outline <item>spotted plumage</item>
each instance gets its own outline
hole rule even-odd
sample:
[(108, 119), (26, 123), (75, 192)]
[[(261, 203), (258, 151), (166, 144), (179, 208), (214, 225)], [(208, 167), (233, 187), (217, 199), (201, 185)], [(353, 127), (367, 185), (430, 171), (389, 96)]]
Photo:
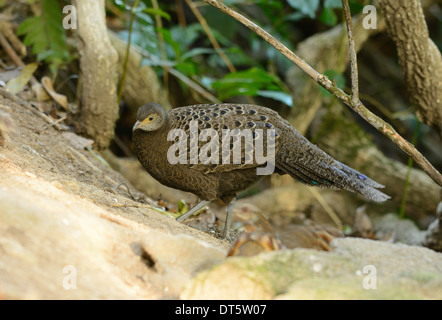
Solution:
[[(154, 103), (148, 103), (139, 109), (133, 132), (133, 146), (139, 160), (150, 174), (160, 182), (171, 187), (194, 193), (202, 200), (211, 201), (220, 198), (228, 204), (234, 197), (236, 193), (246, 188), (263, 176), (257, 175), (256, 168), (264, 165), (254, 161), (246, 163), (245, 159), (252, 158), (257, 144), (235, 144), (226, 142), (222, 135), (223, 130), (236, 130), (240, 133), (249, 130), (251, 138), (255, 141), (259, 138), (263, 139), (267, 132), (271, 132), (275, 143), (275, 156), (272, 160), (276, 173), (287, 174), (307, 185), (347, 190), (358, 193), (374, 201), (384, 201), (390, 197), (376, 189), (383, 186), (355, 170), (339, 162), (312, 144), (276, 112), (262, 106), (238, 104), (221, 104), (199, 105), (176, 108), (167, 113), (162, 106)], [(212, 137), (204, 136), (210, 133), (217, 132), (220, 148), (219, 163), (184, 163), (170, 164), (167, 158), (168, 150), (177, 141), (168, 141), (167, 136), (172, 129), (182, 129), (181, 133), (188, 137), (187, 151), (188, 155), (197, 145), (199, 151), (206, 146)], [(222, 163), (222, 153), (233, 153), (237, 147), (241, 147), (241, 163)], [(192, 123), (197, 123), (198, 128), (197, 132), (192, 131)], [(229, 149), (222, 149), (223, 142), (229, 144)], [(268, 151), (265, 142), (263, 145), (264, 153)]]

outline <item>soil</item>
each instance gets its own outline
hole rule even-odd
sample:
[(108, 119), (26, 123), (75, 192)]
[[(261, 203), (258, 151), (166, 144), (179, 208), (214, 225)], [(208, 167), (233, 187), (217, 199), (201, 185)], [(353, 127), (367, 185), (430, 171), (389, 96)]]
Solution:
[[(9, 189), (22, 188), (27, 185), (32, 185), (40, 192), (34, 194), (35, 199), (27, 199), (38, 203), (39, 198), (53, 198), (59, 196), (52, 191), (58, 189), (65, 191), (66, 203), (80, 199), (89, 201), (104, 209), (112, 215), (147, 225), (152, 228), (176, 234), (181, 233), (190, 234), (198, 238), (202, 238), (209, 243), (223, 247), (227, 244), (196, 230), (175, 222), (169, 217), (153, 210), (146, 202), (155, 203), (136, 190), (120, 173), (112, 169), (108, 163), (97, 153), (91, 150), (92, 141), (81, 137), (70, 131), (60, 131), (37, 115), (40, 112), (29, 103), (16, 99), (10, 100), (0, 95), (0, 110), (4, 116), (0, 120), (0, 129), (8, 136), (4, 145), (0, 147), (0, 187)], [(125, 186), (130, 188), (131, 194), (139, 201), (134, 201)]]

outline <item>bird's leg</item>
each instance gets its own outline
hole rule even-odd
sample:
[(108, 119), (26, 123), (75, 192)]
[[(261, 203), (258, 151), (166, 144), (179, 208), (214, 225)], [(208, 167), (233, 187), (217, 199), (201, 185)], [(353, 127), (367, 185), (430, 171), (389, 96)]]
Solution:
[(230, 230), (232, 219), (232, 217), (233, 207), (236, 200), (234, 197), (227, 207), (225, 225), (223, 233), (223, 239), (227, 239), (230, 243), (232, 240), (230, 237)]
[(201, 201), (191, 209), (176, 219), (176, 221), (181, 222), (187, 219), (187, 218), (195, 213), (201, 209), (205, 206), (211, 202), (209, 201), (203, 200)]

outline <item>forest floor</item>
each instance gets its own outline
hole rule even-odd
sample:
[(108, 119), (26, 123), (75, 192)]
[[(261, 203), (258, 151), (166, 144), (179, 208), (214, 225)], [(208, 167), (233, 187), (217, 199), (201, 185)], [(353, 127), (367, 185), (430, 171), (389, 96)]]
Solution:
[[(4, 140), (0, 146), (0, 299), (175, 299), (212, 298), (243, 299), (348, 298), (442, 298), (442, 254), (421, 247), (355, 238), (334, 239), (331, 252), (302, 249), (285, 250), (261, 254), (253, 257), (238, 257), (226, 258), (231, 243), (180, 223), (153, 209), (149, 203), (155, 203), (136, 190), (126, 177), (114, 170), (94, 152), (86, 150), (92, 142), (71, 132), (59, 130), (43, 119), (29, 103), (0, 96), (0, 131)], [(368, 265), (376, 266), (379, 278), (377, 288), (368, 288), (363, 284), (364, 268)], [(165, 200), (170, 195), (185, 198), (190, 202), (195, 201), (194, 196), (163, 187), (162, 193)], [(125, 184), (138, 199), (146, 199), (145, 203), (134, 200), (125, 187), (116, 188), (121, 182)]]

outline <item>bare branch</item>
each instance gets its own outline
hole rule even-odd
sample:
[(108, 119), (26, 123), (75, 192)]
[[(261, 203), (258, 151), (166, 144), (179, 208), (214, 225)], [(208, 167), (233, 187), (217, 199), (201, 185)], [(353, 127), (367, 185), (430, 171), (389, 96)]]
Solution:
[(359, 100), (359, 93), (358, 74), (357, 55), (355, 47), (355, 43), (353, 33), (353, 27), (350, 9), (349, 7), (348, 0), (342, 0), (342, 3), (346, 22), (347, 30), (349, 45), (350, 63), (351, 67), (352, 92), (352, 102), (355, 103)]
[(208, 25), (206, 20), (200, 12), (192, 0), (185, 0), (187, 4), (203, 28), (209, 39), (209, 40), (216, 51), (225, 63), (231, 73), (236, 72), (236, 69), (224, 52), (221, 48), (218, 42), (210, 29), (209, 25)]
[[(21, 67), (25, 66), (24, 62), (22, 60), (15, 51), (6, 38), (2, 33), (0, 29), (0, 44), (11, 59), (16, 65)], [(34, 84), (38, 83), (38, 82), (33, 75), (30, 80), (32, 84)]]
[(442, 176), (414, 146), (398, 134), (391, 125), (375, 115), (365, 107), (359, 99), (353, 101), (352, 97), (348, 95), (335, 84), (331, 82), (329, 78), (318, 72), (309, 65), (284, 45), (271, 35), (260, 27), (245, 17), (224, 5), (216, 0), (202, 0), (205, 2), (217, 8), (235, 19), (253, 31), (273, 46), (295, 64), (309, 76), (328, 91), (359, 114), (362, 118), (391, 140), (402, 150), (416, 161), (421, 167), (438, 185), (442, 186)]

